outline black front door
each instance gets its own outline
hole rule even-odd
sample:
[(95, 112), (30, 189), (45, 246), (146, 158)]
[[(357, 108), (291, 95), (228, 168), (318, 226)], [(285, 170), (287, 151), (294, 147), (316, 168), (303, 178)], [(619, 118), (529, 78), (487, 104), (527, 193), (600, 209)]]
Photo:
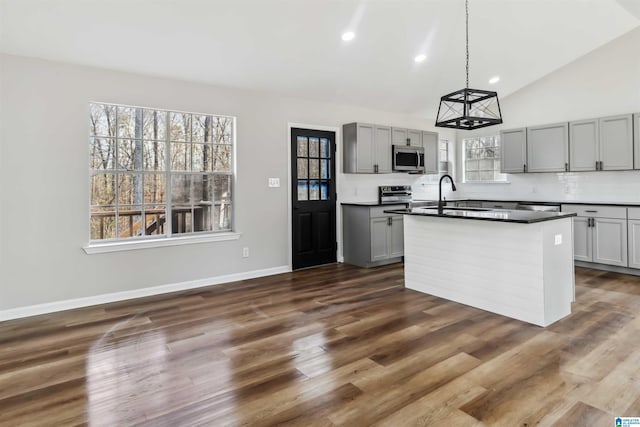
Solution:
[(336, 262), (336, 220), (335, 161), (335, 132), (291, 128), (292, 188), (292, 227), (293, 269), (297, 269), (329, 263)]

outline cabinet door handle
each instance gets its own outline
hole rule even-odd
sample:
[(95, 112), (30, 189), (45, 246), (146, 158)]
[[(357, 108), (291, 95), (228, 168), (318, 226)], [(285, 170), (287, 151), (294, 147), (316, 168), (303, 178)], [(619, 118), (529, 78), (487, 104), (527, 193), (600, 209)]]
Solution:
[(526, 174), (527, 168), (526, 164), (525, 163), (523, 166), (523, 172), (525, 172)]
[(595, 210), (585, 210), (585, 212), (592, 213), (596, 213), (599, 211)]
[(388, 217), (387, 223), (390, 227), (392, 224), (392, 217)]
[(410, 143), (411, 139), (409, 138), (407, 138), (406, 141), (406, 145), (408, 146), (412, 145)]
[(374, 173), (378, 173), (378, 165), (376, 165), (378, 164), (374, 165)]
[(598, 162), (600, 163), (600, 170), (603, 170), (603, 161)]
[(568, 162), (565, 162), (565, 171), (568, 171), (569, 169)]

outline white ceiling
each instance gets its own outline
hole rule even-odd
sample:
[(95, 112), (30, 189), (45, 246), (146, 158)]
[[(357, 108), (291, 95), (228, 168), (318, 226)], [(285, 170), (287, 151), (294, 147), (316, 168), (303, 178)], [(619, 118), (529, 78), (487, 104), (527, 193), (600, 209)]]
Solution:
[[(0, 50), (6, 53), (271, 92), (305, 98), (350, 104), (403, 113), (418, 114), (433, 113), (441, 95), (464, 87), (464, 0), (0, 0)], [(470, 87), (496, 90), (502, 98), (640, 25), (640, 0), (470, 0)], [(356, 31), (356, 38), (350, 43), (343, 42), (339, 35), (348, 28)], [(420, 64), (413, 63), (414, 55), (425, 52), (428, 60)], [(488, 85), (488, 79), (496, 74), (502, 78), (497, 85)]]

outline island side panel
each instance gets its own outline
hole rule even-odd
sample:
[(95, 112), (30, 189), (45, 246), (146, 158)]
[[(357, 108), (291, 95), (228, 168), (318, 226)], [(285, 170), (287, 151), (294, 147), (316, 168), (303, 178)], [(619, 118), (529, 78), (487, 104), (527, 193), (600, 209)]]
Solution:
[(543, 223), (544, 285), (545, 325), (546, 326), (570, 314), (571, 310), (571, 302), (575, 300), (575, 285), (573, 254), (572, 223), (572, 217), (559, 220), (549, 221)]
[(524, 224), (504, 222), (482, 221), (408, 215), (405, 218), (405, 287), (538, 325), (546, 326), (544, 303), (543, 223)]

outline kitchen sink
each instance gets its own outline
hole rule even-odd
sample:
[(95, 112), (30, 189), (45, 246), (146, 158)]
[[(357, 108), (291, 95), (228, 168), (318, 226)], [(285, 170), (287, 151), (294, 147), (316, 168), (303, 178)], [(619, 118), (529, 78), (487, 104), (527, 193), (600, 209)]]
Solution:
[[(492, 209), (484, 208), (464, 207), (460, 207), (448, 206), (444, 205), (443, 209), (449, 211), (488, 211)], [(412, 207), (417, 207), (422, 209), (433, 210), (438, 210), (437, 206), (414, 206)]]

